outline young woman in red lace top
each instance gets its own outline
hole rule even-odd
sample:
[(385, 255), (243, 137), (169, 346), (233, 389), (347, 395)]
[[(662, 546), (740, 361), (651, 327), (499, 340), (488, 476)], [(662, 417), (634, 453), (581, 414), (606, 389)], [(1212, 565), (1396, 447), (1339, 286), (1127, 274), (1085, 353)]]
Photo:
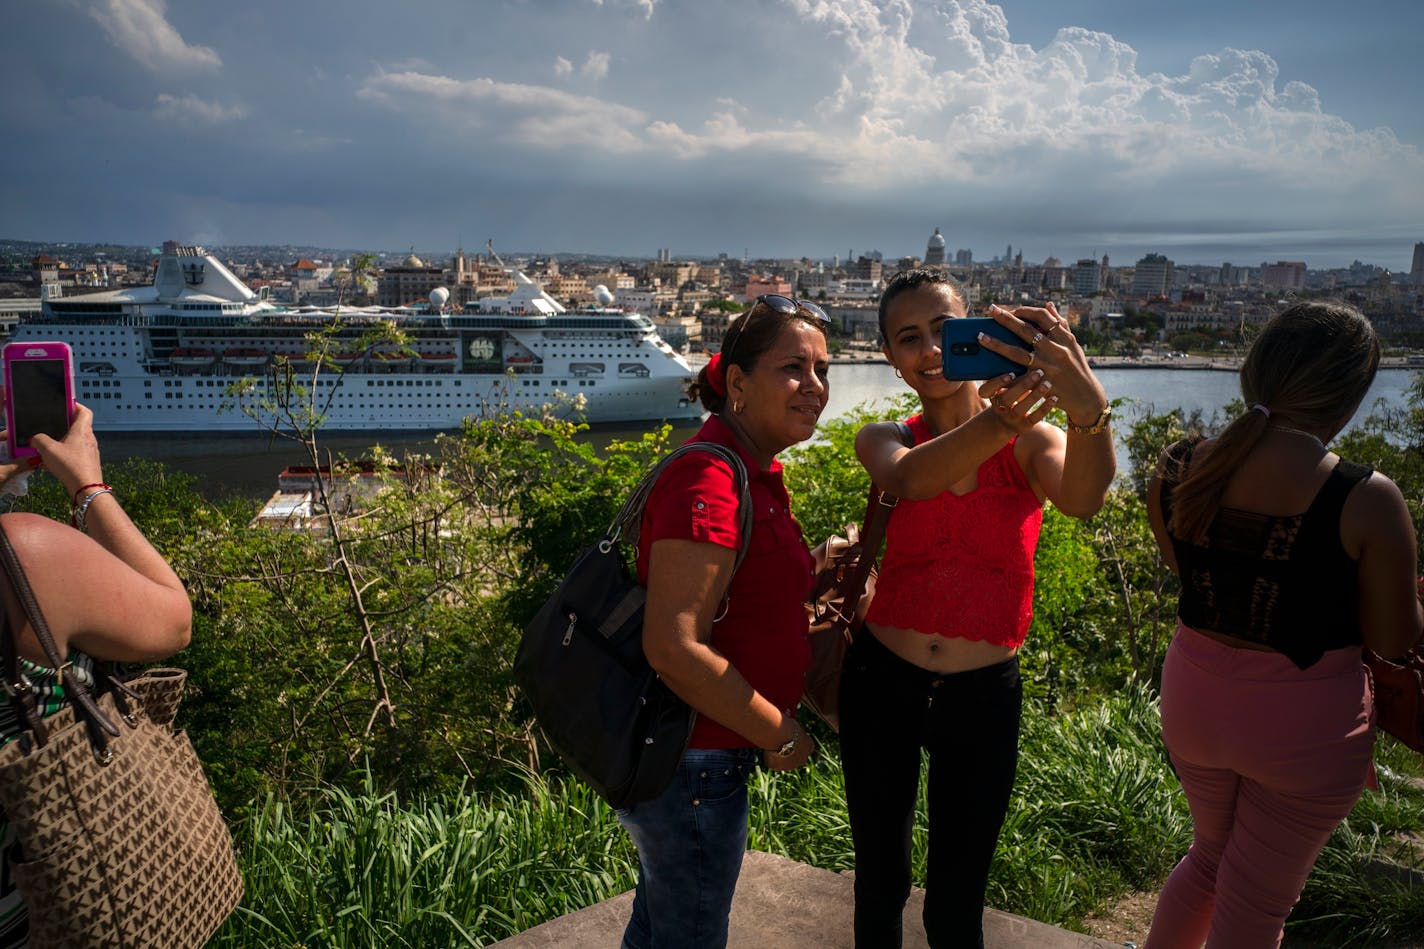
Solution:
[[(1030, 624), (1034, 556), (1045, 498), (1070, 515), (1087, 518), (1099, 510), (1116, 469), (1107, 398), (1075, 338), (1054, 307), (989, 310), (994, 318), (1020, 336), (1022, 348), (982, 338), (980, 344), (1030, 368), (1017, 378), (1004, 376), (979, 384), (942, 377), (941, 325), (968, 313), (964, 293), (952, 279), (932, 269), (897, 273), (883, 293), (879, 310), (884, 355), (919, 397), (924, 411), (907, 420), (915, 445), (904, 445), (893, 422), (868, 424), (857, 434), (856, 453), (878, 486), (901, 498), (888, 523), (886, 551), (866, 627), (848, 653), (842, 681), (840, 741), (855, 854), (855, 943), (858, 949), (900, 946), (902, 912), (910, 889), (911, 835), (923, 747), (929, 751), (929, 836), (924, 923), (930, 946), (982, 947), (982, 910), (989, 867), (1014, 780), (1022, 693), (1016, 655)], [(1042, 421), (1054, 407), (1067, 412), (1068, 433)]]

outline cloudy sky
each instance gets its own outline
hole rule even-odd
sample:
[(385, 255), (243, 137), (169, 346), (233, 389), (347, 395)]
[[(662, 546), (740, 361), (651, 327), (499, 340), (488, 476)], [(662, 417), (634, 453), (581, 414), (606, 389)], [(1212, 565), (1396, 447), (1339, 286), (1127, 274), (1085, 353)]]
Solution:
[(155, 244), (169, 238), (208, 244), (286, 243), (446, 252), (456, 247), (630, 255), (843, 256), (849, 251), (921, 255), (933, 227), (981, 261), (1020, 248), (1027, 260), (1110, 254), (1117, 265), (1156, 250), (1188, 264), (1298, 259), (1318, 268), (1359, 260), (1404, 270), (1424, 229), (1424, 4), (1414, 0), (1213, 0), (1167, 5), (1130, 0), (423, 0), (378, 4), (302, 0), (26, 0), (6, 7), (0, 32), (0, 130), (0, 238)]

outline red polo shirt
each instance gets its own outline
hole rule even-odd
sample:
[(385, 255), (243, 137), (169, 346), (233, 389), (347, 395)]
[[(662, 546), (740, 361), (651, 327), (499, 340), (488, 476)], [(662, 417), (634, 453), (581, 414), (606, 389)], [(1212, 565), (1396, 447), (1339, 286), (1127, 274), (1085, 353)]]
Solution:
[[(690, 441), (713, 441), (736, 450), (747, 468), (754, 514), (749, 552), (732, 580), (726, 615), (712, 626), (711, 643), (760, 694), (780, 708), (794, 708), (800, 699), (810, 658), (804, 602), (811, 589), (813, 562), (799, 525), (792, 516), (779, 462), (773, 460), (770, 469), (762, 469), (742, 447), (729, 428), (714, 414)], [(642, 520), (637, 568), (639, 580), (645, 583), (649, 551), (654, 541), (679, 538), (740, 550), (738, 496), (731, 466), (713, 455), (696, 452), (679, 459), (664, 471), (650, 494)], [(699, 715), (689, 746), (697, 748), (737, 748), (756, 744), (705, 715)]]

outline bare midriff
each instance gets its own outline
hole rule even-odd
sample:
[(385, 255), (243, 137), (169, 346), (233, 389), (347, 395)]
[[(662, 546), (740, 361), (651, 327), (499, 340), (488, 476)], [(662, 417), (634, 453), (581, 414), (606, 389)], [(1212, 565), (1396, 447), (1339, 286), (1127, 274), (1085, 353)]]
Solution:
[(904, 660), (920, 668), (937, 673), (953, 673), (969, 671), (994, 665), (1016, 654), (1018, 649), (989, 642), (924, 633), (917, 630), (866, 624), (865, 629), (872, 634), (888, 649)]

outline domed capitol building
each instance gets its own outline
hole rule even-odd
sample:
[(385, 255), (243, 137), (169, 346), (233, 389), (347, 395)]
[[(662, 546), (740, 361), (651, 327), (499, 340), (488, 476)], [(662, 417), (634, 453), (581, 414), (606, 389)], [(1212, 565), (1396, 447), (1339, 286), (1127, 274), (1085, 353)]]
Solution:
[(941, 235), (940, 230), (936, 227), (928, 242), (924, 262), (926, 266), (941, 266), (945, 264), (945, 238)]

